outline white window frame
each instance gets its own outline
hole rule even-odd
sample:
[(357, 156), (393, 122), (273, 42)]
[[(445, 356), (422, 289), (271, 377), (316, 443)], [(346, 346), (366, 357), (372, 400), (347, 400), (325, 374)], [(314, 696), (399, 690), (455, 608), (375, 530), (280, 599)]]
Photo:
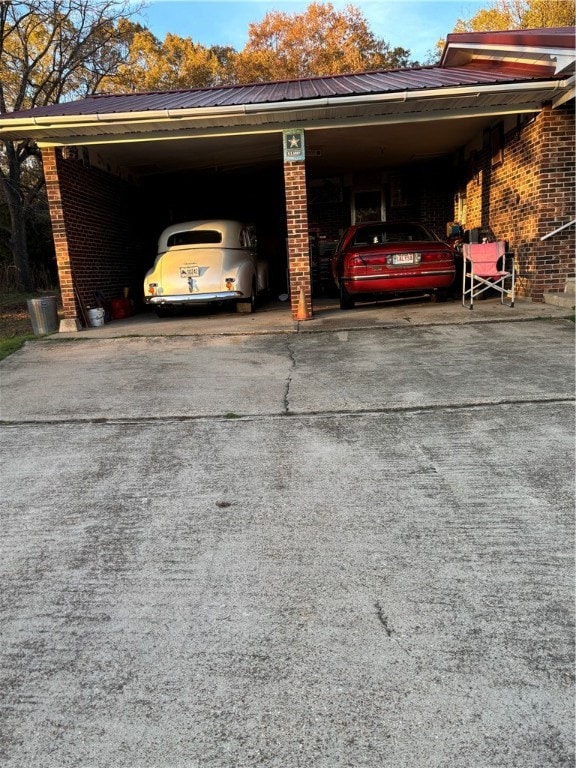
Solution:
[(378, 195), (380, 199), (380, 218), (375, 220), (386, 221), (386, 216), (385, 203), (383, 191), (381, 188), (361, 188), (357, 189), (353, 189), (351, 196), (351, 223), (354, 224), (359, 223), (357, 219), (357, 211), (356, 196), (360, 194), (371, 194)]

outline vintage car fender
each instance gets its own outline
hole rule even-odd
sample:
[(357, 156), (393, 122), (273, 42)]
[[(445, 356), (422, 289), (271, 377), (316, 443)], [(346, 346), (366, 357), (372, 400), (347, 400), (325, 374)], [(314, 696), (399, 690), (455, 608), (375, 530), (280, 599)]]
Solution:
[(251, 260), (247, 260), (238, 265), (236, 276), (236, 281), (235, 286), (236, 290), (241, 292), (246, 298), (250, 298), (251, 295), (253, 282), (256, 276), (255, 263)]
[(257, 292), (261, 294), (267, 292), (269, 288), (269, 266), (267, 260), (259, 260), (257, 263)]

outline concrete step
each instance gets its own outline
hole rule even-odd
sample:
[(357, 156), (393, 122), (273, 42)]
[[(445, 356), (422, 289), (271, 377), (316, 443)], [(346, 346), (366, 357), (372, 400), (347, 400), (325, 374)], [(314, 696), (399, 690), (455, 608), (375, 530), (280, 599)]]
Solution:
[(544, 292), (544, 302), (553, 305), (569, 309), (576, 309), (576, 278), (567, 278), (564, 292)]

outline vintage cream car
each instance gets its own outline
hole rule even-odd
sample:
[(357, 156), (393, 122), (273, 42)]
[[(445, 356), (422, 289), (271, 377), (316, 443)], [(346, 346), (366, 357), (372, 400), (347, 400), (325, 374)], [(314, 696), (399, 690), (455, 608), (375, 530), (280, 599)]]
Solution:
[(177, 306), (223, 302), (235, 302), (239, 311), (254, 312), (257, 296), (268, 290), (268, 263), (258, 257), (255, 227), (235, 220), (199, 220), (185, 222), (167, 227), (160, 236), (154, 266), (147, 273), (144, 280), (144, 301), (155, 308), (160, 317), (172, 314)]

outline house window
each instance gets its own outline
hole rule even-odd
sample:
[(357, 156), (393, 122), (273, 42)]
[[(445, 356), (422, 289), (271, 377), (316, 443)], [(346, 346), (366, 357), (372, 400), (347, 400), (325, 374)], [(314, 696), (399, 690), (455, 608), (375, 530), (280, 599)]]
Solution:
[(462, 225), (466, 224), (467, 218), (467, 200), (466, 193), (462, 191), (458, 191), (455, 196), (455, 204), (454, 208), (457, 222)]
[(491, 166), (495, 167), (501, 164), (504, 158), (504, 141), (503, 124), (499, 123), (498, 125), (491, 129), (490, 134), (491, 160)]
[(385, 220), (385, 213), (382, 190), (362, 190), (353, 192), (352, 197), (352, 205), (351, 218), (353, 224), (374, 221), (381, 221)]

